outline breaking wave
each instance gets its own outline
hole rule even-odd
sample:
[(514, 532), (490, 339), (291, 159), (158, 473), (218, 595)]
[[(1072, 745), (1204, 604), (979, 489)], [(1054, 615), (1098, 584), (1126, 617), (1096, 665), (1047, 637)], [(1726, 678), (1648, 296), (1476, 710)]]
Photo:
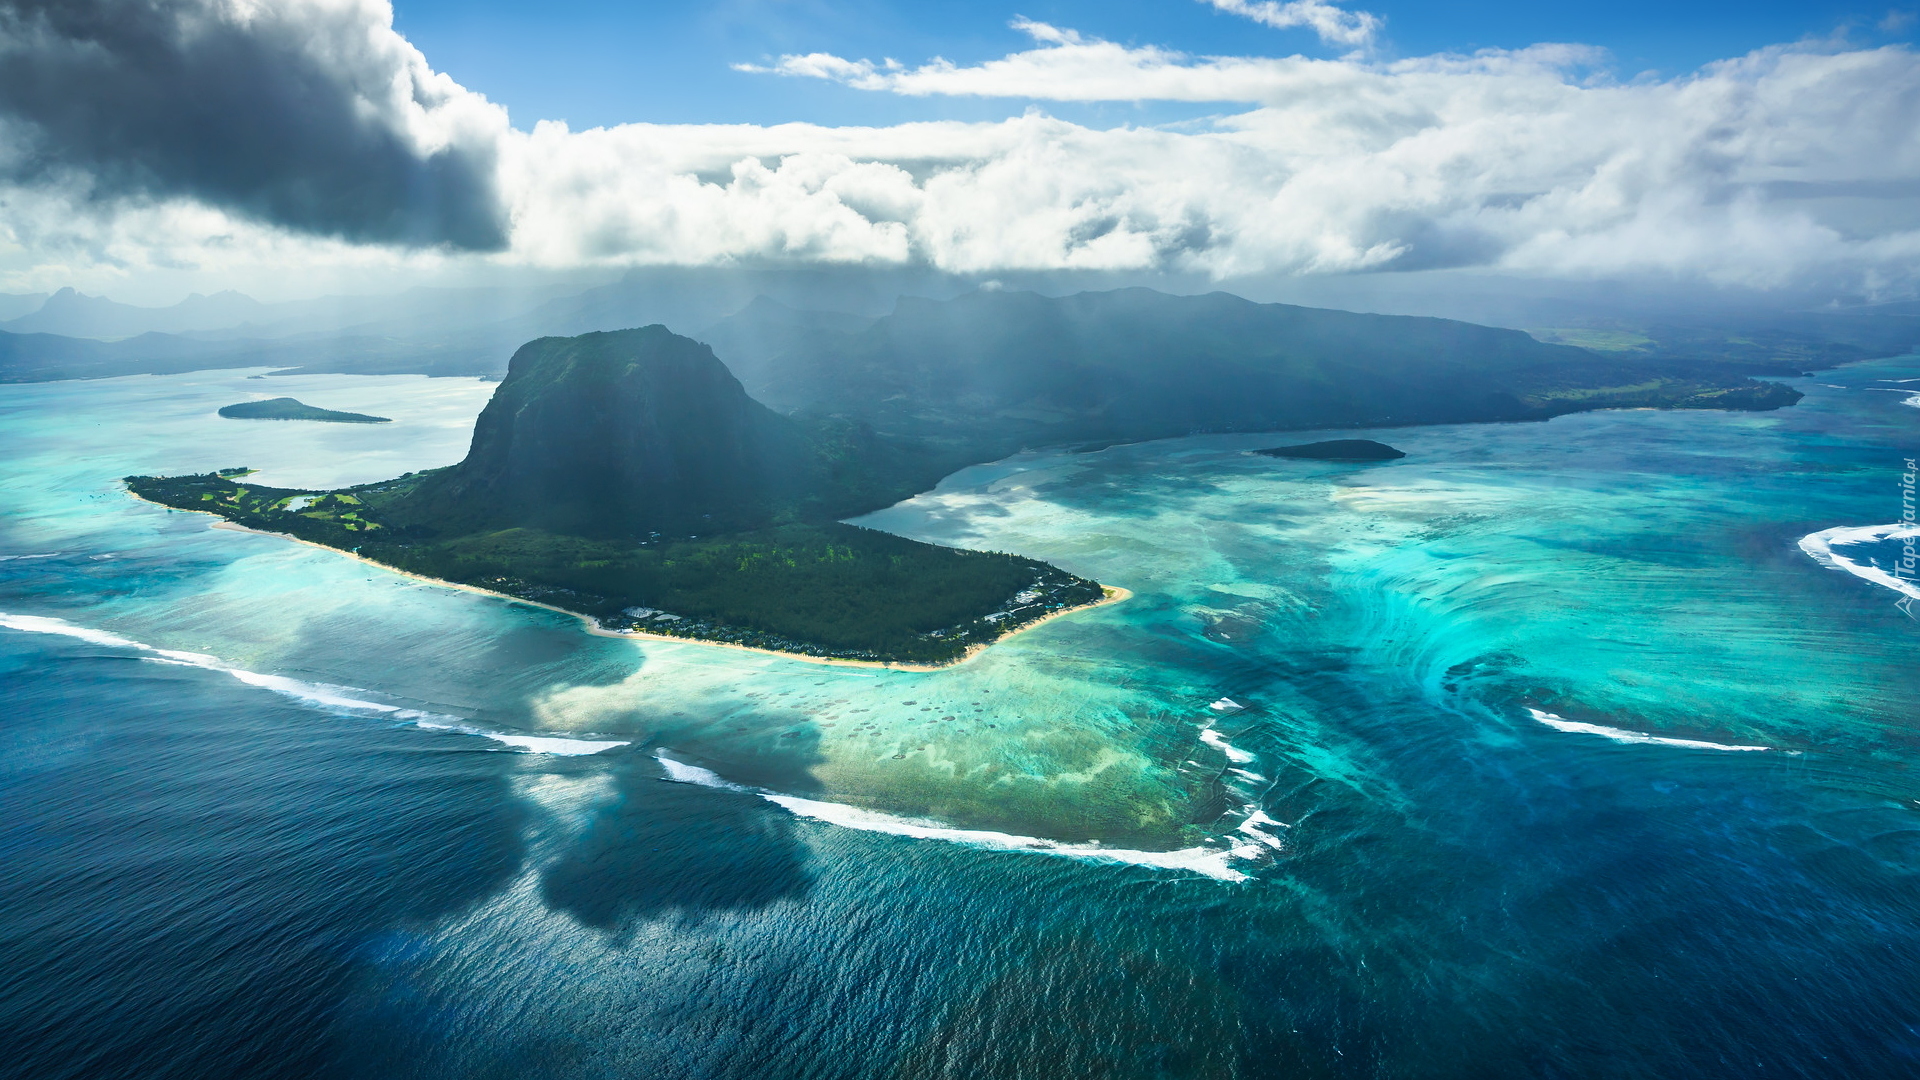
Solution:
[(1920, 539), (1920, 525), (1898, 524), (1832, 528), (1809, 534), (1798, 541), (1800, 549), (1822, 565), (1841, 570), (1901, 594), (1911, 600), (1920, 599), (1920, 582), (1913, 577), (1887, 572), (1871, 562), (1861, 563), (1835, 552), (1833, 548), (1906, 539)]
[(326, 712), (382, 718), (411, 724), (425, 730), (444, 731), (487, 739), (518, 751), (563, 756), (589, 755), (629, 744), (624, 740), (595, 740), (493, 731), (472, 724), (462, 718), (378, 702), (360, 696), (370, 692), (352, 687), (306, 681), (232, 667), (210, 655), (155, 647), (112, 633), (77, 625), (58, 618), (0, 613), (0, 627), (25, 632), (66, 636), (98, 645), (135, 651), (151, 662), (196, 667), (229, 675), (239, 681)]
[(1655, 744), (1687, 748), (1726, 751), (1770, 751), (1772, 747), (1761, 745), (1738, 745), (1665, 737), (1600, 725), (1567, 720), (1554, 714), (1529, 707), (1529, 712), (1537, 722), (1560, 731), (1596, 735), (1618, 742), (1633, 744)]
[(706, 769), (678, 761), (657, 750), (655, 754), (670, 780), (755, 795), (795, 815), (855, 830), (958, 843), (991, 850), (1024, 852), (1187, 871), (1230, 883), (1247, 880), (1248, 875), (1229, 864), (1251, 856), (1238, 845), (1230, 849), (1194, 848), (1160, 852), (1104, 847), (1096, 843), (1076, 844), (986, 830), (963, 829), (840, 804), (785, 795), (735, 784)]

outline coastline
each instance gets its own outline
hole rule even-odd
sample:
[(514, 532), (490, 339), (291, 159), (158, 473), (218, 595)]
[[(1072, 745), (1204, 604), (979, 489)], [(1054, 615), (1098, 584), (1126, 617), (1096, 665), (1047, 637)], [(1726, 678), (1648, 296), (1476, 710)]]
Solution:
[(688, 644), (736, 650), (824, 665), (924, 672), (937, 671), (967, 663), (994, 644), (1069, 614), (1124, 601), (1133, 595), (1129, 589), (1102, 584), (1102, 599), (1055, 611), (967, 649), (959, 658), (942, 664), (922, 664), (823, 657), (699, 638), (634, 631), (609, 630), (592, 616), (558, 606), (476, 586), (415, 573), (373, 560), (350, 551), (314, 542), (289, 534), (252, 528), (231, 521), (211, 511), (186, 510), (149, 500), (129, 490), (128, 494), (138, 500), (170, 510), (206, 514), (214, 519), (209, 528), (275, 537), (352, 559), (385, 571), (428, 584), (504, 600), (567, 615), (580, 621), (588, 634), (622, 640)]

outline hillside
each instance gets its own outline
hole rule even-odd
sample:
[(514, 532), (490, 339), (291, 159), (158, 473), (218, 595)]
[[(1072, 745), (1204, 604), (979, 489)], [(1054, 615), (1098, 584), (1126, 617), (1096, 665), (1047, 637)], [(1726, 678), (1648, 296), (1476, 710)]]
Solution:
[(1432, 318), (1375, 315), (1251, 302), (1225, 293), (1180, 297), (1142, 288), (1052, 298), (1025, 292), (979, 291), (944, 303), (903, 297), (893, 313), (860, 332), (812, 339), (768, 365), (764, 380), (749, 390), (775, 408), (819, 410), (860, 417), (882, 432), (932, 437), (963, 452), (991, 457), (1031, 442), (1152, 438), (1191, 433), (1530, 419), (1613, 406), (1772, 408), (1797, 400), (1797, 392), (1733, 375), (1710, 375), (1538, 341), (1523, 332)]
[(911, 443), (881, 440), (857, 422), (786, 417), (753, 400), (708, 346), (654, 327), (533, 341), (514, 354), (506, 377), (478, 419), (468, 457), (423, 485), (395, 514), (441, 529), (456, 521), (463, 528), (527, 526), (591, 536), (695, 535), (739, 531), (802, 521), (828, 521), (884, 506), (937, 480), (939, 472)]

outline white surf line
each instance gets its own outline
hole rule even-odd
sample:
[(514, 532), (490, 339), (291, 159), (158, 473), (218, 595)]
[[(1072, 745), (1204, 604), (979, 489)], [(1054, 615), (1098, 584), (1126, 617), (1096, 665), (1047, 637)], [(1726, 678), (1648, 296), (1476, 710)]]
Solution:
[[(1240, 809), (1246, 816), (1234, 831), (1275, 851), (1283, 851), (1286, 843), (1276, 835), (1265, 830), (1267, 826), (1286, 828), (1290, 826), (1267, 815), (1256, 797), (1242, 802)], [(1270, 791), (1273, 783), (1265, 777), (1240, 767), (1256, 760), (1256, 755), (1235, 746), (1208, 721), (1197, 733), (1201, 741), (1221, 751), (1229, 763), (1228, 773), (1254, 783), (1266, 783)], [(1270, 854), (1244, 841), (1234, 840), (1232, 850), (1233, 857), (1244, 860), (1254, 859)], [(1246, 707), (1223, 696), (1208, 707), (1221, 714), (1242, 710)], [(1234, 790), (1235, 795), (1245, 794)]]
[(1287, 823), (1278, 821), (1259, 809), (1255, 809), (1235, 830), (1247, 835), (1277, 851), (1284, 849), (1284, 842), (1278, 837), (1265, 831), (1264, 828), (1269, 826), (1283, 828), (1289, 827)]
[(1222, 751), (1229, 761), (1235, 765), (1247, 764), (1255, 760), (1255, 754), (1233, 746), (1227, 739), (1211, 726), (1207, 726), (1200, 729), (1198, 736), (1200, 740)]
[(1618, 742), (1633, 744), (1655, 744), (1687, 748), (1726, 751), (1770, 751), (1772, 747), (1761, 745), (1739, 745), (1655, 736), (1650, 734), (1567, 720), (1554, 714), (1530, 707), (1528, 711), (1539, 723), (1561, 731), (1597, 735)]
[(1897, 524), (1855, 527), (1836, 527), (1809, 534), (1798, 541), (1800, 549), (1822, 565), (1844, 571), (1913, 599), (1920, 599), (1920, 583), (1913, 578), (1897, 576), (1869, 563), (1863, 564), (1834, 553), (1833, 547), (1920, 537), (1920, 526)]
[(1236, 857), (1246, 858), (1231, 849), (1192, 848), (1163, 852), (1156, 852), (1104, 847), (1096, 843), (1075, 844), (985, 830), (971, 830), (906, 818), (842, 804), (784, 795), (731, 783), (709, 770), (679, 762), (658, 749), (654, 754), (673, 781), (755, 795), (799, 816), (854, 830), (957, 843), (992, 850), (1025, 852), (1193, 872), (1224, 882), (1246, 881), (1248, 876), (1227, 864)]
[(60, 618), (0, 613), (0, 626), (17, 631), (67, 636), (94, 644), (146, 653), (150, 662), (189, 666), (224, 673), (241, 682), (323, 710), (376, 716), (410, 723), (419, 728), (480, 737), (526, 752), (563, 756), (583, 756), (626, 745), (629, 741), (595, 740), (495, 732), (468, 723), (462, 718), (401, 707), (352, 696), (369, 692), (355, 688), (306, 681), (231, 667), (211, 655), (158, 648), (114, 634), (70, 623)]
[[(1862, 389), (1911, 395), (1902, 400), (1899, 404), (1905, 406), (1920, 408), (1920, 393), (1915, 393), (1911, 388), (1901, 387), (1864, 387)], [(1916, 381), (1914, 380), (1900, 380), (1904, 381)]]
[(38, 560), (59, 557), (62, 553), (58, 552), (48, 553), (9, 555), (0, 555), (0, 562)]

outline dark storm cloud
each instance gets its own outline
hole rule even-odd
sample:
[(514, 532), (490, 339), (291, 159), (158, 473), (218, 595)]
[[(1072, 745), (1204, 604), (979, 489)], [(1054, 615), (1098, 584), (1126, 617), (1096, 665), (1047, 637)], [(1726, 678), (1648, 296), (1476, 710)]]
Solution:
[(7, 119), (8, 169), (17, 180), (60, 180), (78, 172), (91, 178), (95, 198), (184, 196), (291, 229), (357, 241), (492, 250), (507, 246), (507, 221), (496, 181), (497, 146), (505, 114), (430, 70), (417, 52), (390, 29), (390, 8), (377, 0), (0, 0), (0, 114)]

